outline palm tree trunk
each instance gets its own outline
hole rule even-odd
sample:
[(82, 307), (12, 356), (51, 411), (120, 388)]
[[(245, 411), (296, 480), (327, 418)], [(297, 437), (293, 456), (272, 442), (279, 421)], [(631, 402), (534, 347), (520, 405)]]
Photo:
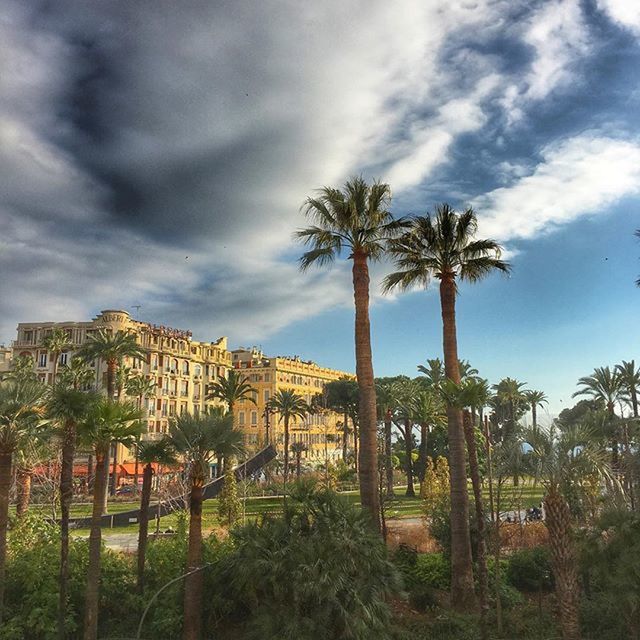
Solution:
[(69, 576), (69, 523), (70, 509), (73, 497), (73, 464), (76, 442), (76, 428), (73, 422), (67, 421), (64, 428), (62, 448), (60, 482), (61, 532), (60, 563), (59, 584), (58, 627), (58, 638), (62, 640), (66, 638), (65, 624), (67, 611), (67, 596)]
[(30, 503), (31, 489), (33, 470), (31, 466), (22, 466), (16, 471), (17, 489), (16, 517), (21, 518), (27, 513)]
[(134, 474), (134, 495), (138, 493), (139, 468), (139, 454), (140, 436), (138, 436), (136, 440), (135, 449)]
[(94, 482), (93, 461), (93, 455), (90, 453), (87, 460), (87, 488), (89, 493), (91, 494)]
[(297, 451), (296, 452), (296, 479), (300, 480), (301, 466), (301, 452)]
[(537, 407), (536, 402), (532, 403), (532, 417), (533, 429), (536, 430), (537, 428)]
[(109, 400), (113, 400), (115, 393), (115, 385), (117, 366), (117, 360), (109, 360), (107, 363), (107, 393)]
[(112, 479), (110, 485), (110, 495), (115, 497), (117, 488), (117, 450), (118, 444), (114, 442), (113, 447), (112, 475)]
[(195, 472), (192, 478), (190, 498), (190, 519), (187, 558), (187, 573), (195, 571), (185, 578), (183, 640), (200, 640), (202, 623), (201, 611), (203, 591), (203, 576), (201, 571), (195, 570), (200, 568), (202, 563), (202, 493), (203, 479), (200, 473)]
[[(470, 536), (465, 453), (465, 443), (462, 412), (454, 406), (448, 405), (447, 409), (450, 468), (451, 524), (451, 592), (452, 606), (459, 611), (471, 610), (475, 603), (474, 585)], [(460, 375), (458, 358), (455, 313), (455, 300), (456, 292), (453, 274), (444, 274), (440, 284), (441, 309), (443, 324), (443, 345), (446, 376), (456, 384), (460, 384)]]
[(102, 498), (108, 475), (108, 462), (109, 458), (108, 451), (96, 450), (96, 468), (95, 485), (89, 543), (89, 561), (87, 575), (83, 640), (97, 640), (99, 604), (99, 593), (101, 566), (101, 532)]
[(407, 418), (405, 418), (404, 430), (405, 438), (405, 451), (406, 461), (405, 468), (407, 479), (407, 486), (405, 494), (408, 497), (414, 497), (415, 493), (413, 481), (413, 467), (412, 454), (413, 450), (412, 441), (412, 426), (411, 421)]
[(563, 640), (580, 640), (579, 611), (579, 586), (570, 511), (566, 501), (557, 491), (550, 491), (545, 498), (546, 516), (545, 522), (548, 528), (556, 593), (560, 610), (560, 623)]
[(140, 594), (143, 592), (144, 582), (144, 573), (148, 533), (149, 507), (151, 492), (153, 468), (150, 463), (143, 468), (143, 478), (140, 509), (138, 520), (139, 520), (138, 552), (137, 557), (137, 589)]
[(426, 422), (422, 422), (420, 425), (420, 442), (418, 464), (418, 477), (421, 484), (424, 480), (426, 469), (428, 434), (428, 426)]
[(107, 514), (108, 510), (109, 481), (110, 461), (109, 451), (107, 451), (100, 462), (100, 463), (104, 469), (99, 468), (97, 457), (96, 458), (96, 466), (94, 484), (94, 496), (97, 489), (96, 484), (97, 476), (101, 473), (105, 473), (105, 480), (102, 484), (100, 489), (101, 493), (102, 508), (103, 514)]
[(355, 420), (353, 420), (354, 445), (354, 468), (357, 474), (358, 473), (359, 465), (359, 435), (358, 428), (357, 424)]
[(359, 390), (359, 423), (360, 427), (359, 478), (362, 507), (368, 511), (375, 528), (380, 529), (380, 502), (377, 487), (377, 477), (378, 473), (377, 450), (376, 398), (372, 357), (369, 312), (369, 276), (366, 253), (354, 251), (352, 272), (354, 291), (355, 313), (355, 343), (356, 371)]
[(391, 411), (387, 409), (384, 422), (385, 446), (385, 459), (387, 494), (393, 498), (394, 490), (393, 474), (392, 451), (392, 428)]
[(0, 626), (3, 622), (4, 610), (5, 577), (6, 571), (6, 548), (8, 523), (9, 495), (11, 484), (12, 451), (0, 451)]
[(284, 466), (283, 470), (284, 480), (285, 486), (288, 480), (289, 464), (289, 418), (288, 414), (284, 414)]
[(464, 419), (464, 427), (474, 498), (478, 537), (476, 551), (476, 555), (478, 571), (480, 615), (481, 636), (484, 640), (487, 636), (487, 620), (489, 611), (488, 592), (489, 592), (485, 528), (485, 516), (482, 498), (482, 488), (475, 440), (473, 423), (469, 414), (465, 412)]

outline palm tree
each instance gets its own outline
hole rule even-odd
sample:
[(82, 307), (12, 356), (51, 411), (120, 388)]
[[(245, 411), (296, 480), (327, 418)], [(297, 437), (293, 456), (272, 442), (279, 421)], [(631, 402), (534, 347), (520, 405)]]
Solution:
[(640, 369), (635, 367), (635, 360), (629, 362), (623, 360), (621, 364), (616, 365), (615, 369), (619, 376), (620, 380), (621, 386), (628, 395), (632, 406), (634, 419), (639, 417), (638, 408), (638, 396), (640, 389)]
[(35, 465), (44, 460), (50, 460), (52, 456), (50, 437), (46, 431), (40, 434), (35, 434), (22, 442), (20, 447), (16, 450), (14, 463), (16, 479), (16, 491), (17, 495), (16, 504), (16, 517), (21, 518), (26, 515), (29, 508), (31, 495), (31, 488)]
[(415, 422), (419, 425), (421, 434), (418, 460), (416, 466), (419, 479), (422, 484), (424, 480), (427, 462), (427, 456), (428, 436), (431, 429), (436, 426), (446, 424), (446, 414), (441, 398), (437, 395), (433, 389), (419, 390), (414, 396), (412, 404), (412, 412)]
[(351, 412), (352, 406), (358, 402), (358, 387), (357, 382), (346, 378), (329, 382), (325, 386), (326, 399), (327, 407), (342, 413), (343, 419), (343, 438), (342, 442), (343, 448), (343, 459), (346, 463), (348, 452), (349, 416)]
[(1, 380), (19, 382), (34, 382), (38, 380), (37, 375), (34, 369), (34, 361), (32, 357), (28, 355), (21, 355), (12, 359), (10, 372), (5, 373)]
[(547, 404), (548, 400), (546, 395), (544, 392), (535, 390), (529, 390), (524, 392), (524, 396), (529, 405), (531, 409), (532, 415), (532, 426), (535, 430), (537, 427), (537, 407), (543, 404)]
[(58, 360), (63, 352), (71, 348), (73, 345), (66, 331), (59, 328), (54, 328), (50, 334), (43, 340), (42, 346), (50, 353), (53, 364), (52, 382), (52, 386), (55, 387), (56, 383), (57, 370), (58, 366)]
[(516, 380), (509, 377), (506, 377), (493, 387), (498, 400), (502, 403), (506, 404), (508, 408), (508, 416), (504, 430), (503, 438), (507, 439), (516, 432), (517, 411), (522, 404), (526, 401), (526, 391), (524, 388), (527, 383)]
[(3, 620), (6, 561), (6, 542), (8, 523), (9, 497), (11, 482), (12, 461), (14, 454), (24, 441), (33, 435), (42, 423), (43, 405), (46, 388), (38, 382), (32, 381), (17, 382), (11, 380), (0, 383), (0, 625)]
[(60, 500), (61, 516), (61, 539), (59, 584), (58, 637), (62, 640), (66, 637), (65, 623), (67, 612), (67, 598), (69, 575), (69, 523), (70, 509), (73, 497), (73, 463), (75, 455), (77, 442), (77, 425), (87, 417), (92, 405), (97, 401), (96, 395), (83, 392), (74, 388), (65, 386), (62, 382), (54, 388), (46, 406), (47, 415), (57, 429), (61, 442)]
[(444, 363), (438, 358), (433, 359), (427, 359), (427, 366), (421, 365), (417, 367), (418, 371), (425, 375), (428, 383), (430, 387), (438, 388), (445, 379), (444, 368)]
[(227, 405), (229, 411), (233, 416), (236, 403), (240, 401), (247, 400), (255, 404), (255, 389), (250, 383), (248, 378), (232, 368), (228, 373), (228, 377), (219, 376), (218, 381), (209, 385), (208, 392), (206, 396), (208, 400), (218, 399)]
[(415, 398), (419, 391), (419, 387), (415, 381), (406, 379), (393, 384), (393, 391), (395, 398), (394, 422), (403, 435), (405, 447), (405, 469), (407, 480), (407, 486), (405, 495), (409, 497), (415, 496), (414, 482), (413, 453), (414, 443), (413, 438)]
[(301, 465), (301, 458), (302, 454), (308, 449), (307, 445), (301, 441), (296, 441), (291, 444), (291, 451), (294, 453), (296, 461), (296, 479), (300, 479)]
[[(129, 377), (126, 383), (126, 392), (128, 396), (136, 398), (136, 406), (142, 413), (142, 407), (143, 399), (155, 396), (156, 383), (152, 378), (141, 375), (134, 375)], [(138, 452), (140, 444), (139, 439), (136, 445), (136, 451), (134, 469), (134, 491), (138, 492), (139, 464), (139, 457)]]
[(305, 229), (298, 231), (295, 236), (311, 249), (300, 258), (301, 269), (305, 270), (313, 264), (324, 265), (331, 263), (345, 252), (352, 261), (352, 273), (355, 308), (355, 346), (356, 368), (359, 391), (360, 449), (359, 474), (362, 507), (369, 511), (375, 527), (380, 527), (380, 504), (378, 488), (376, 401), (371, 345), (369, 310), (369, 262), (378, 260), (383, 256), (387, 241), (397, 236), (405, 226), (405, 220), (395, 220), (387, 209), (391, 198), (389, 185), (378, 182), (368, 185), (361, 176), (348, 180), (342, 190), (330, 187), (322, 188), (316, 197), (308, 197), (303, 206), (304, 214), (313, 224)]
[[(477, 220), (474, 211), (470, 208), (458, 215), (448, 204), (438, 205), (435, 217), (429, 215), (414, 218), (409, 231), (390, 243), (389, 251), (394, 258), (398, 270), (385, 278), (384, 289), (388, 291), (396, 287), (405, 289), (418, 285), (427, 286), (433, 276), (440, 281), (440, 295), (443, 329), (445, 376), (457, 385), (461, 381), (457, 344), (455, 306), (458, 291), (456, 279), (475, 283), (495, 271), (509, 272), (510, 266), (500, 258), (501, 248), (499, 244), (489, 239), (476, 240)], [(451, 482), (452, 576), (452, 603), (458, 610), (469, 609), (475, 601), (469, 528), (465, 454), (465, 442), (462, 412), (452, 405), (447, 405)]]
[(189, 498), (190, 518), (185, 588), (184, 593), (184, 613), (183, 640), (200, 640), (202, 621), (201, 617), (203, 592), (202, 567), (202, 515), (203, 487), (208, 474), (208, 467), (213, 455), (222, 453), (227, 457), (242, 450), (243, 437), (240, 431), (234, 429), (232, 414), (223, 415), (222, 411), (212, 411), (196, 417), (186, 413), (171, 421), (169, 431), (169, 442), (179, 455), (183, 457), (189, 470), (190, 500)]
[(80, 438), (88, 445), (93, 447), (96, 460), (96, 470), (89, 541), (89, 558), (85, 597), (84, 640), (96, 640), (98, 629), (99, 590), (101, 567), (101, 521), (103, 510), (102, 498), (107, 483), (108, 473), (108, 460), (111, 443), (120, 443), (128, 447), (135, 441), (139, 431), (140, 414), (134, 404), (128, 402), (120, 403), (114, 402), (109, 398), (100, 398), (91, 408), (87, 416), (78, 426)]
[(62, 367), (60, 374), (60, 383), (68, 387), (75, 389), (84, 389), (92, 384), (94, 380), (94, 372), (87, 362), (78, 356), (74, 356), (71, 361)]
[(143, 593), (144, 581), (144, 573), (148, 535), (149, 508), (152, 486), (153, 464), (169, 465), (176, 463), (176, 454), (170, 442), (166, 437), (161, 440), (153, 442), (144, 442), (138, 445), (138, 457), (144, 466), (139, 517), (139, 529), (137, 563), (137, 588), (139, 593)]
[[(610, 420), (613, 425), (616, 421), (615, 408), (615, 403), (620, 397), (623, 391), (623, 386), (622, 379), (619, 372), (608, 367), (596, 367), (591, 375), (583, 377), (578, 380), (578, 384), (582, 387), (571, 396), (574, 397), (585, 395), (589, 396), (592, 400), (600, 400), (605, 404)], [(612, 466), (614, 470), (618, 470), (618, 439), (614, 428), (614, 432), (611, 439), (612, 457)]]
[(97, 359), (105, 361), (107, 366), (107, 395), (109, 399), (113, 399), (116, 391), (116, 377), (119, 364), (126, 357), (136, 358), (146, 360), (147, 351), (137, 343), (135, 334), (122, 331), (114, 333), (101, 328), (97, 333), (89, 335), (86, 342), (81, 346), (76, 355), (89, 363)]
[(592, 431), (581, 425), (569, 427), (563, 431), (532, 429), (525, 433), (524, 440), (531, 448), (529, 458), (533, 471), (545, 490), (546, 525), (548, 529), (556, 591), (560, 609), (560, 622), (563, 640), (580, 640), (579, 612), (579, 588), (577, 562), (573, 532), (572, 515), (567, 497), (575, 494), (583, 481), (592, 482), (595, 475), (611, 480), (610, 468), (607, 463), (606, 451), (597, 444)]
[(395, 407), (395, 398), (393, 384), (376, 384), (377, 404), (377, 409), (383, 414), (379, 417), (383, 421), (384, 427), (384, 460), (386, 491), (389, 496), (394, 496), (394, 491), (393, 467), (392, 458), (393, 454), (392, 449), (392, 425), (393, 411)]
[(289, 469), (289, 428), (291, 420), (302, 419), (309, 413), (310, 409), (304, 398), (292, 390), (281, 389), (276, 392), (269, 401), (268, 404), (270, 410), (279, 414), (278, 422), (282, 422), (284, 427), (284, 441), (283, 445), (284, 457), (284, 467), (283, 472), (285, 485), (287, 481)]

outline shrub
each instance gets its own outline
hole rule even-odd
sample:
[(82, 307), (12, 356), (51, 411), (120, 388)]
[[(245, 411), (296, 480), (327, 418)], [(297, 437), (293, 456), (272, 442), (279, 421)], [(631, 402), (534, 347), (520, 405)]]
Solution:
[(325, 640), (343, 638), (356, 640), (389, 637), (389, 612), (385, 599), (400, 587), (397, 571), (388, 559), (386, 549), (378, 534), (372, 530), (366, 515), (329, 490), (311, 491), (304, 486), (299, 495), (293, 495), (280, 519), (265, 518), (261, 523), (250, 524), (232, 531), (234, 550), (220, 562), (211, 591), (217, 615), (225, 619), (224, 627), (233, 622), (239, 631), (233, 637)]
[(521, 591), (538, 593), (551, 591), (554, 585), (549, 548), (544, 547), (539, 547), (531, 549), (526, 549), (515, 552), (509, 556), (506, 574), (510, 584)]
[(421, 585), (428, 586), (437, 589), (449, 589), (450, 585), (451, 569), (449, 560), (441, 553), (419, 554), (418, 556), (413, 571), (417, 583)]

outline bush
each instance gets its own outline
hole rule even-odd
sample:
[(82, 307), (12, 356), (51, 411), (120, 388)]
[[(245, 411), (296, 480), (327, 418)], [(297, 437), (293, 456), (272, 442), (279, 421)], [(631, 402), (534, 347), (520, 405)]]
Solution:
[(387, 557), (387, 551), (379, 536), (370, 526), (367, 516), (332, 492), (303, 486), (293, 493), (282, 518), (266, 518), (260, 523), (250, 524), (232, 531), (234, 550), (220, 561), (211, 592), (218, 619), (224, 618), (223, 626), (236, 625), (233, 637), (324, 640), (343, 638), (358, 640), (389, 637), (389, 613), (385, 598), (400, 588), (397, 571)]
[(449, 560), (441, 553), (419, 554), (413, 570), (417, 584), (444, 590), (450, 588), (451, 569)]
[(544, 546), (531, 549), (526, 549), (515, 552), (509, 556), (506, 575), (510, 584), (521, 591), (538, 593), (552, 591), (554, 586), (549, 549)]

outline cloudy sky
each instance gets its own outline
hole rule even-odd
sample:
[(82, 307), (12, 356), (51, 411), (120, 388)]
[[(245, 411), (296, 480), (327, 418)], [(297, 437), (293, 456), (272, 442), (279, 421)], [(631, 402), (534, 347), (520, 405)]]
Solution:
[[(299, 354), (330, 366), (353, 370), (352, 297), (348, 265), (299, 274), (291, 232), (304, 223), (298, 210), (305, 197), (324, 184), (339, 185), (354, 173), (389, 181), (394, 193), (393, 210), (396, 214), (425, 213), (440, 201), (477, 208), (482, 232), (503, 242), (514, 264), (511, 278), (495, 277), (473, 287), (462, 287), (459, 308), (460, 352), (493, 381), (509, 374), (549, 393), (552, 413), (569, 404), (576, 379), (596, 366), (636, 357), (640, 243), (632, 235), (640, 223), (640, 5), (628, 0), (452, 0), (219, 1), (205, 0), (0, 1), (0, 341), (11, 341), (18, 321), (84, 319), (104, 308), (138, 309), (139, 319), (190, 329), (202, 340), (228, 334), (232, 345), (261, 345), (269, 353)], [(375, 289), (372, 315), (376, 374), (415, 373), (416, 364), (441, 354), (439, 307), (434, 290), (385, 299)], [(374, 272), (380, 278), (389, 267), (381, 264)]]

